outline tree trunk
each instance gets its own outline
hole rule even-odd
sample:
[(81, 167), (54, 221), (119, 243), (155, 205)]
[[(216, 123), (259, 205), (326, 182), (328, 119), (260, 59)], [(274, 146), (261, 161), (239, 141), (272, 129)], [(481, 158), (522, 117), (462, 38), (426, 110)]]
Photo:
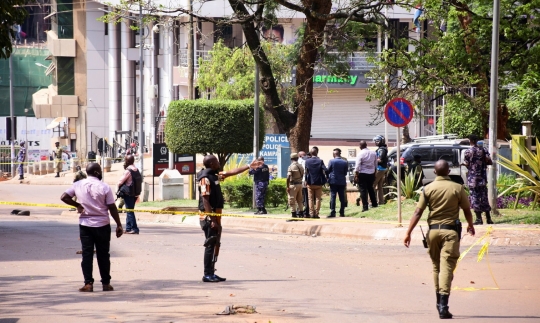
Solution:
[[(289, 139), (291, 152), (308, 151), (311, 134), (311, 127), (313, 112), (313, 84), (314, 66), (317, 58), (318, 48), (322, 45), (324, 37), (323, 33), (326, 25), (326, 21), (312, 18), (307, 18), (304, 36), (296, 68), (296, 87), (295, 102), (297, 106), (296, 114), (297, 118), (296, 123), (290, 132)], [(332, 4), (331, 0), (311, 0), (304, 3), (305, 7), (310, 8), (322, 14), (329, 14)]]

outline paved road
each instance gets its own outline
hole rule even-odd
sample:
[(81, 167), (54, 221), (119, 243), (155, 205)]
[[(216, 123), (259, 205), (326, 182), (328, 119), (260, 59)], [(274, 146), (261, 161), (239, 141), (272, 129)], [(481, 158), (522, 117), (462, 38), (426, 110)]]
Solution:
[[(430, 322), (439, 321), (435, 310), (430, 263), (424, 249), (417, 247), (408, 250), (403, 247), (317, 237), (281, 235), (234, 231), (226, 228), (222, 241), (222, 252), (217, 266), (219, 275), (228, 278), (227, 282), (216, 284), (202, 283), (202, 232), (198, 228), (185, 225), (143, 225), (139, 236), (125, 236), (112, 241), (112, 283), (116, 290), (109, 293), (98, 291), (91, 294), (80, 293), (76, 290), (83, 285), (80, 267), (79, 243), (76, 219), (49, 215), (25, 217), (8, 216), (0, 214), (0, 323), (55, 322), (340, 322)], [(467, 292), (455, 291), (451, 298), (451, 310), (458, 319), (470, 322), (539, 322), (538, 293), (540, 286), (540, 248), (524, 247), (511, 248), (491, 247), (490, 258), (493, 271), (501, 290)], [(454, 286), (494, 287), (485, 262), (479, 263), (469, 256), (458, 269)], [(214, 316), (229, 304), (242, 305), (255, 305), (260, 314), (229, 316)]]

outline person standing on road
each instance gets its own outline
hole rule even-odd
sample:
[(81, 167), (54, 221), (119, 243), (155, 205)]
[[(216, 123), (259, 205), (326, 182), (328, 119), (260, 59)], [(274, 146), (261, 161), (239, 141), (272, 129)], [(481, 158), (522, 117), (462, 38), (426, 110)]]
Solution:
[[(134, 212), (133, 211), (138, 196), (133, 196), (129, 194), (125, 194), (121, 197), (123, 197), (126, 209), (131, 211), (126, 211), (126, 231), (123, 233), (130, 234), (139, 234), (139, 230)], [(124, 184), (129, 187), (133, 185), (132, 172), (140, 172), (134, 164), (134, 157), (135, 156), (131, 155), (125, 158), (124, 168), (125, 170), (123, 176), (119, 179), (118, 184), (119, 190), (122, 186)]]
[(417, 207), (411, 220), (403, 243), (408, 249), (411, 241), (411, 233), (419, 221), (425, 209), (429, 207), (428, 223), (429, 229), (427, 236), (428, 252), (432, 261), (437, 304), (440, 319), (448, 319), (453, 317), (448, 309), (449, 297), (453, 275), (460, 254), (461, 224), (459, 220), (459, 208), (463, 209), (468, 225), (467, 231), (474, 237), (475, 231), (473, 225), (468, 197), (462, 185), (453, 182), (449, 176), (450, 170), (447, 160), (438, 160), (435, 165), (435, 172), (437, 176), (431, 184), (425, 187), (420, 197)]
[(218, 282), (227, 280), (215, 274), (215, 264), (219, 252), (221, 233), (221, 216), (209, 214), (221, 214), (224, 206), (224, 200), (220, 184), (225, 178), (239, 174), (249, 169), (255, 169), (261, 165), (260, 161), (255, 160), (249, 166), (245, 166), (224, 172), (219, 172), (221, 166), (217, 158), (213, 155), (204, 156), (203, 163), (206, 168), (197, 174), (197, 179), (199, 195), (200, 225), (205, 234), (204, 271), (203, 282)]
[(467, 176), (467, 180), (469, 188), (469, 194), (470, 203), (475, 212), (476, 218), (475, 225), (483, 225), (482, 214), (485, 211), (487, 224), (493, 224), (490, 214), (491, 208), (488, 198), (487, 179), (487, 166), (493, 164), (489, 153), (486, 148), (477, 146), (478, 138), (475, 134), (469, 136), (470, 145), (472, 147), (465, 151), (464, 160), (463, 164), (467, 167), (468, 171)]
[(60, 177), (60, 175), (59, 175), (62, 170), (62, 162), (63, 150), (60, 146), (60, 144), (59, 142), (55, 142), (56, 149), (54, 153), (55, 157), (55, 164), (56, 178)]
[(375, 137), (374, 136), (373, 140), (377, 147), (376, 153), (377, 155), (377, 166), (374, 183), (374, 188), (377, 194), (378, 200), (378, 205), (385, 204), (384, 192), (384, 188), (386, 181), (386, 176), (388, 168), (388, 150), (387, 146), (385, 142), (385, 136), (379, 135)]
[(355, 175), (360, 192), (362, 203), (362, 212), (368, 211), (368, 193), (373, 207), (378, 207), (376, 195), (373, 187), (375, 179), (375, 173), (377, 166), (377, 153), (367, 148), (367, 143), (363, 140), (359, 143), (360, 151), (356, 158)]
[(256, 191), (255, 192), (256, 205), (258, 210), (255, 214), (267, 214), (267, 210), (265, 208), (265, 198), (267, 191), (269, 183), (270, 174), (268, 165), (264, 164), (264, 157), (258, 157), (258, 161), (263, 164), (255, 169), (250, 169), (248, 174), (253, 175), (253, 179), (255, 184)]
[(286, 183), (288, 198), (288, 202), (291, 209), (292, 217), (295, 218), (299, 217), (302, 218), (304, 217), (303, 208), (303, 187), (302, 180), (304, 177), (304, 169), (302, 165), (298, 162), (299, 158), (298, 154), (292, 153), (290, 156), (291, 160), (291, 164), (288, 168)]
[(299, 159), (298, 160), (299, 165), (301, 165), (304, 170), (304, 174), (302, 178), (302, 193), (304, 209), (303, 210), (302, 215), (309, 215), (309, 205), (308, 192), (306, 183), (305, 178), (305, 162), (308, 158), (312, 157), (307, 155), (304, 151), (299, 151), (298, 154)]
[(345, 195), (346, 185), (346, 179), (348, 171), (348, 164), (346, 160), (341, 157), (341, 151), (338, 147), (333, 150), (333, 157), (335, 158), (329, 161), (328, 172), (328, 182), (330, 186), (330, 210), (331, 212), (328, 218), (336, 217), (336, 193), (339, 197), (340, 205), (340, 209), (339, 213), (340, 217), (344, 217), (345, 207), (347, 207), (347, 200)]
[[(123, 233), (122, 226), (110, 187), (105, 183), (101, 182), (102, 177), (102, 173), (100, 165), (96, 163), (91, 163), (87, 165), (86, 171), (88, 178), (76, 182), (61, 196), (61, 200), (65, 203), (75, 207), (80, 215), (79, 220), (79, 225), (80, 237), (82, 248), (82, 260), (81, 265), (84, 277), (84, 286), (78, 290), (81, 292), (93, 292), (93, 256), (95, 247), (103, 291), (112, 291), (114, 290), (110, 283), (111, 278), (110, 273), (110, 256), (109, 252), (110, 248), (111, 232), (109, 213), (116, 222), (116, 234), (117, 238), (121, 237)], [(72, 197), (77, 197), (78, 202), (73, 201)]]
[(318, 148), (313, 147), (310, 152), (312, 157), (305, 161), (305, 166), (306, 182), (308, 191), (308, 195), (310, 214), (308, 215), (303, 215), (307, 218), (309, 217), (318, 219), (322, 198), (322, 186), (326, 183), (327, 169), (322, 160), (318, 156)]
[(18, 166), (19, 180), (23, 180), (24, 178), (24, 163), (26, 158), (26, 154), (25, 143), (23, 140), (21, 143), (20, 141), (20, 148), (18, 153), (17, 160), (20, 164)]

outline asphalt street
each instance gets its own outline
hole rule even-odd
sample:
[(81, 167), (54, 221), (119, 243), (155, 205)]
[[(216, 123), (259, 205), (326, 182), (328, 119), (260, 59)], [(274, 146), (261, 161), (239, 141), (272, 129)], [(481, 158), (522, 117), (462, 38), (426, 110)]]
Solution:
[[(437, 322), (430, 261), (421, 245), (411, 248), (342, 239), (243, 232), (228, 228), (224, 229), (221, 254), (217, 267), (219, 276), (228, 277), (225, 283), (202, 283), (203, 233), (195, 226), (146, 224), (141, 225), (141, 235), (112, 238), (111, 249), (113, 292), (80, 293), (76, 290), (83, 285), (80, 261), (77, 219), (50, 215), (24, 217), (7, 215), (4, 210), (0, 216), (0, 323), (54, 322), (281, 322)], [(490, 263), (501, 290), (472, 291), (454, 291), (451, 297), (450, 309), (458, 319), (473, 322), (539, 322), (538, 298), (540, 287), (540, 247), (490, 247)], [(472, 254), (457, 269), (454, 287), (494, 287), (486, 262), (477, 263)], [(227, 305), (256, 305), (258, 314), (244, 314), (232, 316), (215, 316)]]

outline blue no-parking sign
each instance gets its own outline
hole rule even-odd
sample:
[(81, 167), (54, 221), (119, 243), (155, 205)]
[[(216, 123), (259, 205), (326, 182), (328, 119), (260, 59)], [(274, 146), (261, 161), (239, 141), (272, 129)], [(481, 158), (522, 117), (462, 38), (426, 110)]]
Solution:
[(413, 107), (411, 103), (407, 100), (403, 98), (395, 98), (388, 103), (385, 108), (385, 117), (388, 123), (395, 127), (401, 127), (405, 126), (412, 120), (413, 114)]

